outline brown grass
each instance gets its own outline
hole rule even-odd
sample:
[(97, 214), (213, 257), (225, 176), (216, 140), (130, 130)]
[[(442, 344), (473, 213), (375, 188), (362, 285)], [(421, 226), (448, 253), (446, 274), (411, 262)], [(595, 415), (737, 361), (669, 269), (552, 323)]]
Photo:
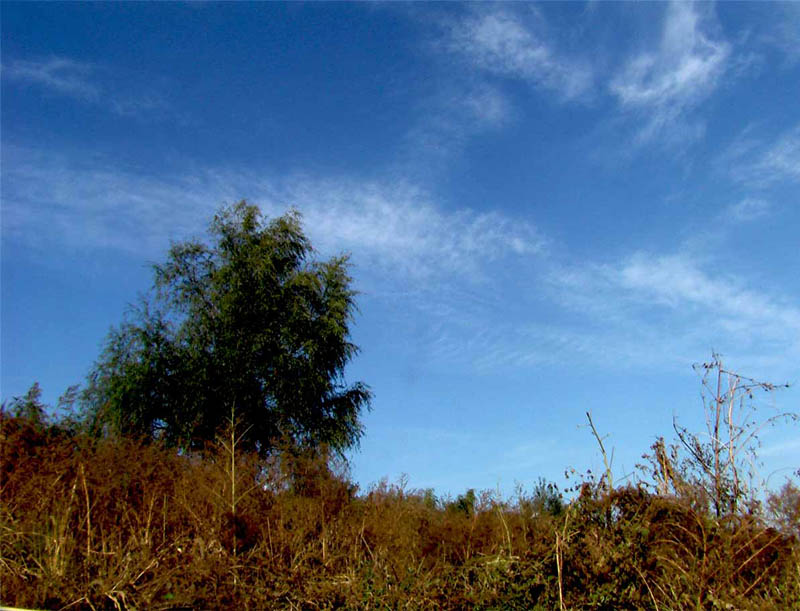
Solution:
[(0, 604), (41, 609), (114, 609), (241, 608), (246, 609), (389, 608), (434, 609), (444, 608), (549, 609), (567, 608), (728, 609), (797, 608), (800, 604), (800, 546), (795, 523), (790, 520), (776, 530), (756, 515), (714, 517), (680, 498), (655, 495), (640, 487), (608, 488), (588, 483), (571, 503), (546, 503), (541, 488), (509, 502), (489, 493), (463, 496), (451, 502), (438, 502), (430, 493), (382, 483), (361, 494), (343, 471), (321, 456), (285, 453), (280, 460), (266, 461), (217, 445), (201, 456), (182, 456), (164, 448), (117, 439), (93, 440), (3, 415), (0, 433)]

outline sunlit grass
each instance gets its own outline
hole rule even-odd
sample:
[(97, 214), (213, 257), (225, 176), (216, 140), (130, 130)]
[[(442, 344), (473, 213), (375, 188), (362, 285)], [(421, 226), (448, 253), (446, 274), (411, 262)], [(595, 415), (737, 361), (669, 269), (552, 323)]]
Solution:
[(716, 515), (698, 508), (691, 497), (651, 493), (644, 485), (610, 488), (605, 482), (584, 484), (575, 499), (564, 499), (554, 486), (541, 481), (532, 491), (519, 490), (513, 499), (502, 499), (498, 493), (469, 491), (454, 500), (384, 482), (362, 492), (348, 479), (345, 468), (319, 454), (285, 452), (279, 461), (238, 453), (231, 431), (202, 455), (184, 456), (158, 446), (113, 439), (91, 440), (4, 415), (2, 422), (2, 458), (0, 546), (0, 603), (17, 607), (86, 609), (249, 608), (651, 608), (796, 608), (800, 602), (797, 494), (787, 487), (774, 503), (776, 520), (757, 514)]

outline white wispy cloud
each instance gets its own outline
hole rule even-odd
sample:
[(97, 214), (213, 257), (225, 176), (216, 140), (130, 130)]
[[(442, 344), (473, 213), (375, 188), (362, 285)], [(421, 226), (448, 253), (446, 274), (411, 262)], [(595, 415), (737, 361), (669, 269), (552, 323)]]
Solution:
[(410, 128), (405, 138), (405, 148), (402, 156), (405, 173), (428, 174), (440, 164), (446, 164), (459, 154), (470, 139), (481, 134), (504, 127), (514, 119), (515, 111), (509, 99), (497, 88), (487, 83), (473, 80), (451, 80), (451, 82), (439, 84), (441, 89), (422, 103), (418, 121)]
[(781, 338), (787, 335), (800, 339), (800, 308), (748, 288), (743, 280), (723, 272), (711, 275), (701, 270), (690, 258), (680, 255), (655, 257), (645, 254), (637, 254), (613, 272), (612, 277), (622, 287), (643, 298), (674, 309), (688, 305), (697, 305), (710, 317), (716, 317), (720, 323), (732, 331), (756, 332), (771, 338)]
[(400, 272), (407, 278), (423, 278), (448, 274), (480, 276), (487, 265), (506, 256), (526, 256), (543, 252), (546, 242), (533, 225), (495, 212), (449, 211), (422, 189), (403, 181), (381, 180), (363, 181), (347, 177), (311, 178), (301, 175), (271, 179), (256, 171), (208, 170), (190, 174), (177, 172), (167, 178), (124, 171), (95, 158), (85, 154), (59, 154), (6, 145), (3, 152), (4, 180), (4, 234), (29, 244), (33, 242), (51, 248), (57, 243), (78, 249), (106, 248), (151, 255), (166, 247), (170, 238), (180, 239), (200, 232), (216, 207), (245, 197), (262, 208), (269, 217), (284, 213), (290, 205), (300, 210), (313, 244), (326, 252), (351, 251), (357, 264)]
[(757, 134), (755, 125), (747, 127), (717, 159), (717, 167), (725, 170), (733, 180), (755, 189), (761, 189), (784, 183), (800, 183), (800, 123), (775, 136), (771, 138)]
[(674, 138), (676, 128), (680, 126), (683, 137), (692, 137), (702, 132), (702, 123), (687, 123), (687, 113), (696, 108), (716, 89), (726, 69), (731, 50), (731, 44), (710, 34), (709, 20), (700, 15), (698, 5), (686, 2), (671, 2), (667, 9), (660, 41), (655, 50), (642, 52), (629, 60), (620, 73), (610, 81), (609, 90), (618, 100), (623, 109), (643, 114), (644, 123), (637, 138), (641, 141), (667, 136)]
[(785, 134), (771, 147), (765, 153), (754, 167), (755, 171), (762, 175), (763, 179), (767, 181), (785, 180), (795, 182), (800, 182), (800, 125)]
[(522, 13), (501, 9), (488, 12), (480, 11), (451, 24), (447, 49), (460, 56), (476, 68), (492, 74), (524, 80), (534, 86), (552, 91), (565, 100), (575, 100), (589, 92), (593, 82), (593, 73), (588, 64), (560, 53), (545, 37), (543, 21), (535, 11), (528, 11), (523, 19)]
[[(456, 283), (437, 284), (435, 289), (416, 291), (402, 301), (413, 308), (416, 318), (408, 324), (427, 370), (465, 370), (484, 375), (568, 365), (577, 372), (587, 367), (618, 371), (681, 371), (716, 349), (750, 374), (772, 377), (797, 376), (796, 363), (800, 355), (800, 311), (792, 295), (773, 287), (765, 290), (752, 278), (739, 276), (710, 259), (698, 260), (688, 253), (658, 254), (641, 252), (613, 263), (584, 263), (566, 267), (548, 257), (511, 259), (504, 267), (506, 273), (470, 290)], [(514, 285), (514, 300), (503, 298), (507, 281)]]
[[(269, 216), (281, 214), (291, 205), (302, 211), (307, 232), (322, 256), (351, 251), (359, 286), (394, 311), (393, 321), (426, 368), (456, 368), (481, 374), (555, 366), (598, 366), (612, 370), (682, 370), (714, 348), (766, 372), (783, 371), (800, 357), (800, 309), (782, 294), (758, 289), (751, 280), (709, 266), (684, 253), (666, 255), (643, 252), (611, 264), (582, 263), (566, 267), (551, 260), (549, 244), (532, 223), (500, 213), (451, 209), (420, 187), (401, 180), (362, 180), (344, 176), (275, 178), (253, 170), (208, 170), (151, 176), (120, 169), (109, 160), (76, 151), (62, 154), (3, 145), (3, 240), (36, 246), (41, 253), (65, 248), (84, 253), (125, 251), (137, 257), (158, 261), (171, 240), (202, 234), (208, 219), (221, 204), (246, 196)], [(507, 299), (508, 286), (513, 286), (513, 299)]]
[(763, 199), (748, 197), (728, 207), (726, 211), (726, 217), (740, 223), (752, 221), (765, 216), (769, 213), (771, 206), (769, 202)]
[(114, 160), (85, 151), (56, 152), (15, 145), (5, 142), (2, 151), (3, 173), (3, 235), (40, 249), (62, 247), (82, 251), (100, 249), (150, 255), (167, 246), (171, 236), (195, 233), (203, 229), (203, 224), (196, 219), (206, 219), (216, 204), (231, 195), (216, 185), (190, 177), (177, 176), (169, 181), (118, 169)]
[(758, 288), (751, 279), (738, 276), (723, 265), (708, 270), (709, 262), (697, 260), (688, 253), (662, 254), (640, 252), (613, 264), (588, 264), (552, 274), (548, 280), (555, 290), (554, 297), (588, 323), (594, 321), (600, 325), (595, 328), (588, 326), (585, 340), (590, 347), (607, 342), (607, 351), (628, 361), (630, 355), (640, 355), (643, 363), (651, 362), (682, 366), (714, 348), (748, 366), (771, 373), (789, 373), (800, 356), (800, 311), (791, 295)]
[[(714, 269), (686, 254), (641, 253), (612, 264), (578, 264), (564, 269), (548, 259), (548, 242), (530, 221), (500, 213), (451, 208), (427, 190), (404, 179), (387, 177), (367, 180), (349, 176), (312, 177), (300, 174), (277, 178), (253, 169), (206, 169), (194, 172), (179, 171), (150, 175), (120, 169), (117, 161), (80, 151), (54, 152), (3, 144), (3, 238), (38, 245), (41, 251), (57, 248), (122, 250), (151, 259), (159, 258), (170, 241), (201, 233), (209, 217), (223, 203), (246, 197), (272, 217), (292, 206), (300, 209), (313, 244), (325, 255), (350, 250), (360, 279), (371, 275), (371, 292), (400, 295), (401, 307), (423, 314), (424, 326), (420, 332), (418, 318), (410, 321), (427, 365), (462, 367), (484, 373), (570, 363), (636, 369), (645, 367), (683, 369), (713, 348), (745, 355), (748, 363), (762, 362), (768, 370), (777, 362), (800, 358), (800, 310), (781, 294), (757, 289), (752, 280)], [(741, 216), (752, 216), (764, 207), (756, 199), (737, 203)], [(503, 297), (509, 285), (514, 287), (512, 301)], [(759, 148), (760, 158), (774, 159)]]
[(426, 358), (434, 365), (472, 370), (479, 374), (490, 375), (548, 367), (562, 368), (566, 363), (576, 372), (588, 367), (622, 370), (642, 370), (652, 367), (663, 368), (665, 362), (670, 366), (684, 367), (698, 355), (692, 355), (686, 360), (684, 351), (678, 352), (675, 342), (668, 342), (658, 359), (653, 359), (652, 348), (654, 335), (651, 331), (635, 328), (625, 329), (585, 318), (585, 312), (582, 320), (569, 322), (555, 321), (536, 323), (517, 320), (513, 323), (502, 320), (507, 312), (497, 318), (499, 310), (495, 310), (475, 319), (475, 326), (470, 333), (451, 324), (439, 329), (439, 336), (427, 346)]
[(36, 87), (52, 95), (64, 96), (88, 104), (101, 107), (120, 116), (141, 116), (166, 108), (166, 104), (162, 96), (153, 91), (144, 91), (130, 92), (124, 87), (115, 86), (102, 67), (92, 63), (77, 61), (71, 58), (55, 56), (43, 59), (30, 60), (14, 59), (2, 65), (2, 77), (22, 85)]
[(93, 102), (100, 98), (100, 90), (91, 78), (95, 69), (94, 65), (61, 57), (53, 57), (40, 61), (14, 60), (2, 66), (2, 76), (23, 83), (38, 86), (55, 93), (68, 96), (84, 101)]
[(506, 256), (522, 256), (542, 253), (547, 242), (532, 225), (495, 212), (478, 213), (468, 210), (448, 211), (433, 199), (425, 190), (404, 181), (360, 181), (347, 178), (313, 179), (298, 177), (256, 192), (255, 199), (274, 209), (288, 201), (302, 212), (312, 237), (325, 249), (343, 249), (351, 252), (359, 259), (404, 272), (408, 276), (426, 277), (443, 273), (480, 274), (484, 266)]
[(500, 127), (507, 123), (513, 115), (513, 111), (507, 98), (496, 88), (483, 84), (471, 88), (465, 91), (461, 98), (466, 117), (481, 126)]

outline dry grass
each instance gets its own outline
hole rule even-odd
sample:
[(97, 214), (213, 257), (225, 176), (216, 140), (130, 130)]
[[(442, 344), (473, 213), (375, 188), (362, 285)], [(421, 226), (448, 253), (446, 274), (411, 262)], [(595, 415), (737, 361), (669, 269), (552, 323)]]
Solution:
[[(0, 605), (52, 609), (303, 608), (447, 608), (548, 609), (567, 608), (728, 609), (797, 608), (800, 604), (800, 553), (796, 525), (790, 518), (778, 531), (758, 516), (712, 516), (680, 498), (654, 495), (639, 487), (615, 488), (586, 484), (577, 499), (562, 505), (543, 486), (510, 502), (491, 494), (466, 494), (451, 502), (439, 502), (429, 493), (383, 483), (362, 493), (324, 457), (286, 454), (272, 462), (235, 454), (232, 443), (220, 444), (201, 456), (181, 456), (158, 446), (111, 439), (95, 441), (3, 415), (0, 432), (2, 471), (0, 482)], [(784, 506), (783, 515), (797, 516)]]

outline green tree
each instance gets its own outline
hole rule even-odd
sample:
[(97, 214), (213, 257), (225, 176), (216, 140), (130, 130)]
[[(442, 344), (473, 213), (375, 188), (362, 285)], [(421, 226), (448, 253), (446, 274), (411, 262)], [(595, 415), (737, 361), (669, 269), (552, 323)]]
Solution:
[(180, 447), (197, 447), (212, 438), (234, 412), (243, 429), (242, 444), (266, 454), (279, 438), (305, 447), (326, 444), (339, 452), (358, 443), (363, 430), (358, 415), (370, 405), (371, 393), (363, 383), (346, 384), (343, 370), (359, 349), (349, 341), (349, 327), (355, 308), (346, 255), (319, 262), (304, 233), (296, 210), (265, 223), (258, 208), (243, 201), (219, 212), (210, 225), (211, 246), (196, 240), (172, 245), (166, 263), (154, 266), (154, 290), (119, 328), (111, 329), (105, 349), (90, 375), (83, 400), (95, 430), (109, 429), (120, 434), (158, 438)]
[(42, 427), (47, 423), (46, 407), (41, 400), (42, 391), (38, 382), (35, 382), (26, 393), (23, 397), (15, 397), (11, 400), (10, 405), (3, 404), (2, 408), (3, 412), (8, 411), (12, 417), (23, 419), (38, 427)]

